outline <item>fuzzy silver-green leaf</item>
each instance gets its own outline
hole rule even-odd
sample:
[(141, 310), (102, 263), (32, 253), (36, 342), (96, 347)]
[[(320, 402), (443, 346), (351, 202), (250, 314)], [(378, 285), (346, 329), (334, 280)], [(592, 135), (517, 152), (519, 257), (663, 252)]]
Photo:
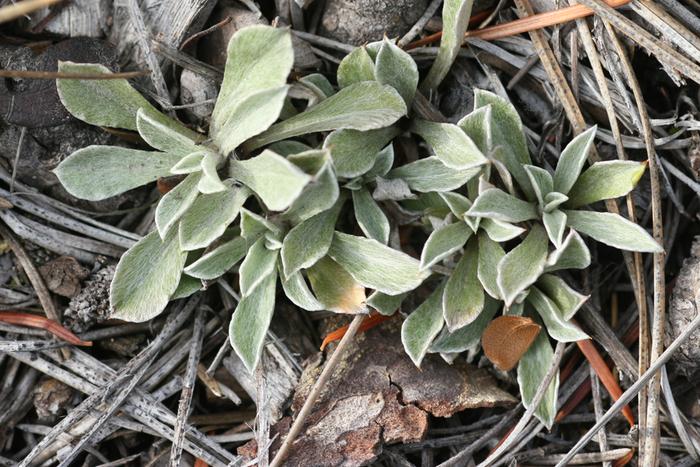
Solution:
[(598, 241), (622, 250), (658, 253), (662, 252), (663, 248), (640, 226), (617, 214), (588, 211), (566, 210), (567, 220), (567, 225), (579, 232), (584, 234)]
[(403, 323), (401, 330), (401, 338), (405, 350), (415, 365), (419, 367), (429, 347), (442, 328), (443, 324), (442, 303), (443, 285), (433, 291), (430, 296), (409, 315)]
[(507, 306), (511, 305), (520, 293), (524, 291), (538, 279), (544, 269), (548, 251), (548, 239), (545, 229), (539, 225), (534, 225), (523, 242), (505, 255), (497, 265), (497, 281), (500, 294)]

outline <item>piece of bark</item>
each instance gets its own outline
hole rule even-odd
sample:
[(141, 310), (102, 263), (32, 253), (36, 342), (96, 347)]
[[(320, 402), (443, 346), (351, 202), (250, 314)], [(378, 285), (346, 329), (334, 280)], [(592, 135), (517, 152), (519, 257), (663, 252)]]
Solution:
[[(670, 344), (674, 339), (684, 331), (697, 314), (700, 303), (700, 236), (696, 236), (692, 245), (690, 256), (686, 258), (675, 282), (667, 314), (666, 339), (666, 345)], [(692, 380), (696, 378), (700, 372), (700, 331), (695, 331), (679, 348), (672, 358), (673, 369)]]
[(115, 266), (110, 265), (93, 274), (88, 278), (79, 294), (72, 298), (68, 307), (64, 312), (64, 324), (74, 332), (82, 332), (99, 323), (107, 319), (110, 314), (109, 289), (114, 274)]
[[(60, 6), (60, 11), (52, 18), (46, 22), (43, 31), (70, 37), (102, 37), (109, 29), (109, 20), (111, 16), (113, 0), (73, 0)], [(31, 15), (33, 28), (38, 25), (51, 13), (52, 9), (45, 8)]]
[(39, 271), (44, 279), (49, 290), (57, 294), (71, 299), (81, 291), (81, 281), (89, 275), (89, 271), (85, 268), (74, 258), (67, 256), (61, 256), (39, 267)]
[(75, 393), (74, 389), (63, 383), (52, 378), (45, 378), (35, 387), (34, 392), (33, 402), (37, 415), (39, 421), (43, 423), (54, 423), (60, 415), (64, 414), (70, 406)]
[[(339, 364), (335, 373), (321, 395), (307, 421), (303, 434), (294, 444), (285, 466), (354, 466), (365, 465), (378, 457), (384, 444), (415, 442), (421, 440), (427, 431), (429, 414), (441, 417), (448, 417), (459, 411), (474, 408), (513, 405), (517, 399), (499, 388), (487, 372), (460, 361), (451, 366), (435, 355), (427, 356), (419, 370), (404, 352), (400, 337), (400, 320), (393, 319), (356, 337)], [(307, 365), (293, 399), (292, 408), (295, 413), (300, 409), (322, 368), (320, 355)], [(282, 420), (271, 432), (283, 435), (288, 429), (288, 420)], [(255, 451), (255, 444), (251, 442), (239, 450), (239, 454), (249, 456)], [(273, 455), (278, 446), (272, 444)]]
[(325, 7), (321, 21), (319, 33), (323, 36), (354, 45), (380, 40), (386, 34), (390, 39), (402, 36), (420, 19), (428, 5), (428, 0), (397, 0), (393, 1), (383, 0), (328, 0)]

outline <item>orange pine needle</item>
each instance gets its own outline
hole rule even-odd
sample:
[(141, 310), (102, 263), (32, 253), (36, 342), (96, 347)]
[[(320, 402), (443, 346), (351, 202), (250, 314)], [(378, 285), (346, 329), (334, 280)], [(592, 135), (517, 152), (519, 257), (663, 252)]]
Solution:
[(199, 458), (198, 458), (195, 460), (194, 467), (209, 467), (209, 466), (203, 459)]
[[(618, 401), (623, 392), (614, 376), (591, 340), (587, 340), (576, 341), (577, 345), (588, 361), (603, 385), (607, 389), (613, 400)], [(629, 406), (627, 404), (622, 410), (623, 414), (628, 421), (630, 426), (634, 426), (635, 422), (633, 414)]]
[[(358, 329), (358, 333), (364, 332), (378, 325), (395, 315), (388, 316), (382, 315), (374, 311), (365, 318)], [(326, 335), (320, 347), (320, 350), (324, 350), (326, 346), (332, 342), (340, 340), (344, 336), (350, 325), (345, 325), (333, 331)]]
[[(591, 9), (583, 5), (575, 5), (530, 16), (509, 22), (488, 27), (483, 29), (467, 31), (464, 38), (478, 38), (484, 40), (494, 40), (543, 28), (559, 24), (593, 15), (595, 13)], [(404, 49), (408, 50), (438, 41), (441, 37), (442, 33), (438, 32), (407, 45)], [(613, 8), (618, 8), (630, 2), (632, 0), (606, 0), (606, 3)]]
[(92, 346), (92, 341), (83, 341), (69, 330), (52, 320), (45, 317), (27, 313), (13, 312), (0, 312), (0, 321), (21, 326), (31, 327), (45, 330), (49, 332), (60, 339), (77, 346)]

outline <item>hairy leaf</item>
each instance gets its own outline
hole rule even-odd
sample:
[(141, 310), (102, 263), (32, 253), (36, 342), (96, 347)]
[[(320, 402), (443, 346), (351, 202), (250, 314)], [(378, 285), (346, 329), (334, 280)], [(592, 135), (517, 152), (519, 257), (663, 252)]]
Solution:
[(329, 148), (337, 176), (345, 178), (351, 178), (359, 176), (369, 171), (375, 164), (378, 154), (400, 131), (397, 127), (387, 127), (374, 130), (362, 131), (346, 129), (336, 130), (329, 134), (324, 142), (324, 148)]
[(557, 209), (550, 212), (544, 212), (543, 215), (542, 220), (550, 240), (555, 247), (560, 247), (562, 243), (564, 232), (566, 228), (566, 224), (567, 216), (561, 211)]
[(394, 151), (393, 144), (389, 144), (379, 152), (375, 158), (374, 166), (362, 176), (362, 179), (366, 181), (372, 181), (378, 177), (385, 177), (393, 165), (394, 161)]
[(575, 230), (571, 230), (559, 248), (550, 254), (547, 261), (545, 271), (548, 272), (565, 269), (583, 269), (589, 266), (591, 261), (590, 253), (585, 243), (579, 234)]
[(498, 274), (497, 270), (497, 266), (501, 260), (505, 256), (505, 252), (499, 243), (498, 243), (482, 232), (478, 234), (478, 266), (477, 275), (485, 291), (491, 296), (496, 299), (501, 299), (501, 293), (498, 285), (497, 278)]
[(390, 225), (386, 216), (372, 196), (366, 188), (364, 187), (352, 192), (353, 207), (356, 220), (363, 233), (368, 237), (376, 240), (384, 244), (388, 244), (390, 229)]
[(282, 233), (281, 229), (275, 224), (269, 220), (244, 208), (241, 211), (241, 219), (240, 223), (241, 231), (241, 235), (251, 243), (268, 232), (272, 232), (277, 235)]
[(430, 353), (459, 353), (475, 347), (481, 340), (483, 332), (491, 321), (493, 317), (499, 309), (500, 305), (498, 301), (486, 296), (483, 310), (478, 315), (475, 320), (451, 333), (447, 328), (443, 328), (439, 336), (434, 340), (429, 349)]
[(325, 309), (336, 313), (351, 314), (366, 313), (366, 302), (365, 288), (354, 280), (352, 276), (333, 260), (326, 256), (317, 262), (307, 270), (309, 280), (316, 296)]
[(447, 123), (440, 123), (430, 122), (425, 120), (415, 119), (412, 124), (411, 130), (421, 136), (432, 149), (435, 155), (448, 167), (458, 170), (462, 170), (476, 167), (485, 164), (487, 160), (476, 145), (462, 129), (456, 125)]
[(196, 151), (197, 147), (196, 143), (202, 139), (202, 136), (163, 114), (150, 108), (141, 108), (137, 111), (136, 118), (136, 124), (139, 134), (150, 146), (161, 151), (177, 154), (184, 157)]
[(211, 151), (206, 151), (200, 164), (203, 176), (200, 179), (198, 186), (199, 191), (204, 194), (212, 194), (225, 191), (227, 187), (221, 180), (218, 173), (219, 164), (223, 161), (219, 154)]
[(328, 209), (334, 205), (338, 200), (340, 192), (337, 179), (334, 171), (330, 162), (328, 162), (305, 188), (288, 209), (284, 212), (283, 217), (290, 220), (294, 223), (298, 223)]
[(417, 66), (412, 57), (392, 42), (385, 38), (376, 57), (376, 63), (374, 72), (375, 78), (379, 83), (389, 85), (395, 88), (403, 98), (406, 106), (410, 108), (412, 102), (417, 88), (419, 77)]
[(54, 172), (66, 190), (75, 197), (92, 201), (99, 201), (154, 181), (161, 177), (169, 176), (171, 167), (181, 158), (176, 155), (167, 153), (136, 150), (118, 147), (93, 145), (76, 151), (58, 165)]
[(176, 289), (173, 293), (170, 298), (171, 301), (186, 298), (199, 291), (204, 289), (201, 281), (195, 278), (191, 277), (187, 275), (182, 275)]
[(365, 81), (348, 86), (302, 113), (283, 121), (277, 123), (258, 137), (251, 140), (251, 148), (257, 148), (276, 141), (305, 134), (338, 129), (370, 130), (389, 126), (407, 113), (407, 109), (403, 100), (396, 90), (389, 86), (383, 85), (373, 81)]
[(467, 29), (472, 9), (473, 0), (445, 0), (443, 3), (442, 16), (442, 36), (438, 53), (428, 74), (424, 81), (421, 85), (421, 89), (426, 92), (437, 88), (447, 74), (457, 56), (462, 44), (464, 40), (464, 35)]
[(557, 192), (552, 192), (547, 194), (544, 199), (543, 212), (551, 212), (556, 209), (563, 204), (569, 200), (568, 196)]
[(526, 300), (539, 314), (543, 321), (549, 335), (554, 339), (561, 342), (573, 342), (589, 338), (578, 326), (563, 317), (563, 313), (558, 308), (555, 303), (551, 300), (534, 285), (530, 290)]
[(596, 162), (580, 176), (568, 194), (569, 199), (566, 206), (573, 208), (603, 200), (624, 196), (634, 189), (646, 168), (646, 164), (632, 161), (615, 160), (615, 161)]
[(189, 175), (174, 188), (164, 195), (156, 207), (155, 218), (155, 223), (161, 238), (164, 238), (169, 230), (180, 218), (194, 202), (199, 193), (197, 187), (201, 175), (197, 172)]
[(597, 127), (594, 126), (574, 138), (561, 153), (554, 175), (554, 190), (567, 195), (581, 173), (582, 168), (587, 158), (594, 141)]
[(250, 295), (243, 297), (236, 307), (230, 322), (229, 330), (230, 342), (236, 353), (241, 359), (248, 370), (252, 375), (259, 361), (267, 331), (273, 315), (275, 302), (276, 274), (270, 274), (262, 282)]
[(194, 202), (180, 220), (179, 231), (180, 244), (183, 249), (189, 251), (206, 247), (223, 234), (226, 228), (238, 215), (243, 204), (250, 195), (250, 191), (243, 187), (232, 187), (218, 193), (199, 195)]
[(472, 204), (470, 200), (466, 197), (458, 193), (452, 192), (443, 192), (438, 194), (445, 202), (448, 206), (453, 215), (457, 218), (463, 220), (466, 212), (471, 208)]
[(358, 47), (345, 56), (338, 67), (337, 76), (338, 85), (342, 88), (364, 81), (371, 81), (375, 79), (375, 66), (373, 61), (365, 47)]
[(140, 240), (127, 251), (121, 258), (116, 268), (110, 288), (110, 304), (113, 311), (111, 317), (133, 322), (141, 322), (149, 320), (160, 314), (166, 306), (171, 296), (177, 288), (186, 260), (186, 253), (180, 250), (176, 235), (172, 233), (162, 240), (157, 231), (153, 231)]
[(299, 196), (303, 189), (312, 178), (283, 157), (267, 149), (259, 155), (247, 160), (236, 160), (230, 162), (230, 176), (240, 181), (251, 189), (260, 197), (267, 208), (273, 211), (282, 211), (289, 207)]
[(534, 192), (540, 205), (544, 207), (545, 201), (545, 197), (553, 191), (553, 179), (551, 174), (544, 169), (530, 165), (525, 165), (524, 168), (527, 174)]
[(476, 199), (467, 214), (471, 216), (483, 217), (508, 222), (521, 222), (538, 218), (537, 209), (535, 205), (521, 200), (497, 188), (489, 188), (481, 193)]
[(433, 291), (430, 296), (407, 317), (402, 326), (401, 333), (402, 342), (405, 350), (416, 366), (420, 367), (423, 359), (434, 338), (438, 335), (443, 325), (442, 302), (443, 287), (441, 286)]
[(526, 229), (499, 220), (485, 218), (481, 220), (480, 226), (488, 235), (491, 239), (497, 242), (504, 242), (517, 237), (523, 233)]
[(469, 324), (476, 319), (483, 309), (485, 297), (483, 288), (478, 278), (477, 273), (479, 259), (478, 242), (477, 238), (471, 238), (468, 243), (463, 255), (447, 281), (442, 299), (443, 314), (448, 330), (452, 332)]
[(424, 245), (421, 255), (421, 260), (420, 265), (421, 269), (426, 269), (430, 267), (463, 247), (466, 242), (472, 233), (471, 229), (463, 222), (457, 222), (445, 226), (435, 230), (431, 233)]
[[(517, 377), (524, 407), (529, 408), (534, 397), (553, 361), (554, 353), (545, 333), (540, 334), (529, 349), (520, 360), (517, 371)], [(557, 411), (557, 400), (559, 385), (559, 373), (557, 372), (546, 390), (545, 395), (535, 412), (535, 416), (550, 430)]]
[(568, 320), (572, 318), (578, 310), (589, 297), (581, 294), (574, 290), (562, 279), (556, 275), (548, 274), (543, 274), (537, 282), (537, 287), (551, 299), (560, 311), (563, 319)]
[(392, 170), (386, 175), (390, 179), (401, 179), (407, 182), (411, 189), (420, 192), (441, 192), (450, 191), (458, 188), (465, 184), (469, 180), (480, 172), (480, 168), (474, 168), (462, 170), (458, 170), (452, 169), (444, 165), (438, 158), (433, 156), (417, 160)]
[(245, 239), (241, 237), (236, 237), (231, 240), (204, 254), (197, 260), (185, 268), (185, 273), (193, 277), (204, 280), (212, 280), (218, 278), (234, 266), (245, 254), (247, 250), (247, 243)]
[(367, 300), (367, 305), (375, 310), (382, 315), (389, 316), (393, 315), (400, 306), (407, 294), (389, 295), (376, 291), (371, 294)]
[(195, 151), (186, 155), (170, 169), (170, 173), (175, 174), (188, 174), (201, 171), (201, 164), (207, 152), (202, 150), (195, 150)]
[(241, 29), (235, 33), (229, 42), (227, 50), (227, 60), (222, 85), (213, 111), (210, 132), (217, 140), (225, 135), (221, 131), (230, 117), (238, 112), (238, 107), (253, 94), (279, 88), (285, 84), (292, 67), (294, 58), (291, 35), (288, 29), (259, 25), (255, 25)]
[(500, 293), (507, 307), (511, 305), (520, 294), (536, 281), (543, 272), (548, 252), (548, 243), (546, 231), (540, 225), (534, 225), (523, 242), (505, 255), (497, 265), (497, 281)]
[(376, 241), (339, 232), (335, 232), (333, 240), (328, 255), (353, 276), (355, 280), (366, 287), (371, 288), (390, 295), (396, 295), (413, 290), (426, 278), (430, 275), (430, 271), (421, 271), (419, 267), (420, 263), (415, 259), (402, 252), (395, 250)]
[(332, 242), (337, 218), (342, 205), (339, 203), (333, 208), (320, 213), (304, 221), (293, 228), (288, 232), (284, 239), (281, 252), (281, 257), (284, 268), (284, 277), (288, 277), (303, 268), (308, 268), (314, 264), (326, 254)]
[(290, 275), (285, 279), (281, 277), (281, 281), (285, 294), (290, 301), (302, 309), (309, 311), (319, 311), (324, 309), (324, 307), (316, 298), (310, 290), (301, 272), (297, 272)]
[(623, 250), (658, 253), (663, 251), (662, 247), (640, 226), (616, 214), (587, 211), (566, 210), (567, 225), (579, 232), (589, 236), (598, 241)]
[(265, 245), (265, 238), (261, 237), (251, 246), (239, 268), (239, 282), (241, 297), (249, 296), (263, 281), (267, 277), (274, 274), (278, 255), (278, 250), (269, 250)]
[(493, 134), (491, 127), (491, 105), (486, 105), (476, 109), (461, 119), (457, 124), (472, 140), (484, 155), (490, 154), (493, 146), (492, 136)]
[(499, 369), (506, 371), (513, 369), (534, 342), (542, 328), (530, 318), (518, 316), (500, 316), (493, 320), (484, 331), (482, 337), (482, 347), (487, 358)]
[[(141, 108), (147, 109), (157, 113), (156, 109), (124, 79), (89, 80), (57, 79), (56, 84), (59, 96), (64, 106), (73, 116), (91, 125), (119, 128), (137, 131), (136, 119), (137, 111)], [(65, 73), (88, 73), (113, 74), (108, 68), (99, 64), (75, 63), (68, 61), (58, 61), (58, 71)]]

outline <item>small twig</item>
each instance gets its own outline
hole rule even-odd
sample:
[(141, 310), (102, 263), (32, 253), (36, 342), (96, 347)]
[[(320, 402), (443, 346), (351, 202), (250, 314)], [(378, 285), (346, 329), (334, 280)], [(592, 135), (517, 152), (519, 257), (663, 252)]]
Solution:
[(428, 6), (423, 14), (409, 31), (398, 41), (397, 45), (402, 48), (409, 44), (423, 29), (427, 23), (433, 16), (442, 2), (442, 0), (433, 0)]
[(62, 72), (27, 70), (0, 70), (0, 78), (45, 79), (43, 80), (64, 79), (89, 80), (101, 80), (128, 79), (149, 75), (149, 72), (144, 70), (127, 72), (109, 73), (66, 72)]
[(292, 444), (299, 434), (300, 434), (306, 419), (310, 413), (318, 397), (331, 377), (342, 356), (357, 332), (363, 320), (365, 315), (359, 314), (354, 317), (350, 326), (326, 364), (321, 374), (309, 393), (305, 402), (293, 423), (288, 434), (279, 450), (269, 466), (272, 467), (280, 467), (288, 455)]
[(230, 15), (223, 20), (215, 24), (208, 28), (198, 32), (192, 35), (182, 42), (179, 48), (180, 50), (184, 50), (190, 43), (194, 42), (207, 35), (216, 31), (227, 24), (231, 22), (233, 18)]
[(9, 189), (11, 193), (14, 191), (15, 180), (22, 147), (26, 133), (27, 127), (23, 126), (21, 129), (16, 151), (15, 157), (12, 169), (12, 176)]
[(92, 342), (82, 340), (72, 332), (55, 321), (44, 317), (27, 313), (13, 312), (4, 312), (0, 311), (0, 321), (12, 324), (31, 327), (45, 330), (62, 340), (71, 344), (79, 346), (92, 346)]
[[(596, 417), (596, 421), (600, 420), (603, 414), (603, 410), (600, 386), (600, 382), (592, 366), (590, 366), (589, 370), (591, 385), (591, 389), (594, 406), (594, 412)], [(606, 433), (604, 428), (600, 430), (598, 437), (598, 444), (599, 444), (601, 453), (608, 451), (609, 447)], [(612, 464), (608, 461), (603, 461), (603, 467), (612, 467)]]
[(181, 463), (182, 457), (183, 446), (187, 424), (187, 418), (189, 414), (196, 378), (197, 366), (201, 355), (203, 339), (204, 321), (205, 313), (203, 309), (199, 309), (195, 319), (193, 333), (191, 342), (192, 342), (187, 363), (180, 400), (178, 406), (177, 418), (175, 424), (174, 439), (170, 454), (170, 467), (179, 467)]
[(0, 8), (0, 24), (15, 19), (56, 3), (63, 1), (64, 0), (27, 0), (9, 5)]
[(517, 440), (520, 434), (532, 418), (544, 397), (549, 387), (552, 380), (559, 370), (559, 365), (564, 352), (565, 344), (562, 342), (558, 342), (552, 359), (552, 363), (547, 371), (526, 411), (504, 441), (483, 462), (479, 464), (479, 467), (488, 467), (498, 460), (501, 456), (510, 450), (512, 446)]
[(649, 369), (636, 381), (631, 385), (601, 418), (575, 445), (562, 459), (557, 465), (557, 467), (563, 467), (592, 439), (595, 434), (613, 418), (619, 411), (633, 399), (636, 395), (656, 374), (659, 369), (668, 362), (673, 355), (678, 349), (700, 325), (700, 312), (696, 314), (694, 319), (660, 356), (659, 358), (653, 361)]

